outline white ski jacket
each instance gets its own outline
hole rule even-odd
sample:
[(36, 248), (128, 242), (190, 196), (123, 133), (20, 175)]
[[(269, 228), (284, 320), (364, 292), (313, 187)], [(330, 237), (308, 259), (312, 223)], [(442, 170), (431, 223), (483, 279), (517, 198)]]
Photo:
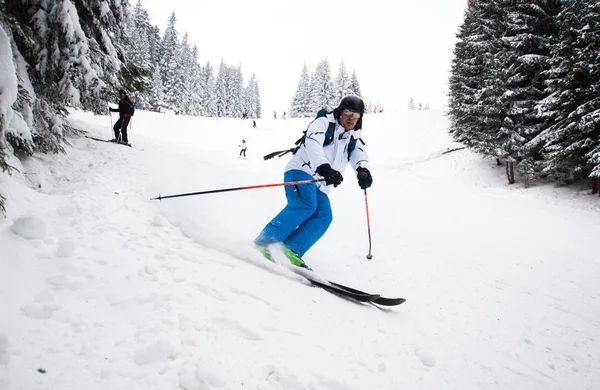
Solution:
[[(309, 126), (306, 133), (305, 141), (287, 164), (285, 171), (296, 170), (301, 170), (312, 175), (318, 179), (323, 178), (316, 173), (316, 168), (323, 164), (328, 164), (343, 175), (343, 174), (349, 162), (355, 173), (357, 168), (362, 167), (370, 170), (368, 155), (361, 138), (361, 130), (346, 130), (334, 117), (332, 112), (326, 116), (315, 119)], [(330, 123), (335, 121), (336, 127), (332, 142), (324, 147), (325, 135)], [(317, 186), (319, 190), (327, 194), (330, 190), (331, 186), (327, 186), (324, 182), (316, 182)], [(347, 150), (351, 137), (357, 140), (355, 147), (348, 156)]]

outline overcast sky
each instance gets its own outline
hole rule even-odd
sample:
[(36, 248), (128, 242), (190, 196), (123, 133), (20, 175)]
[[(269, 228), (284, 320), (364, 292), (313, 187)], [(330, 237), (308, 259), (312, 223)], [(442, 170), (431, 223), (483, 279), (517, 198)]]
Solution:
[(356, 70), (365, 100), (376, 104), (380, 102), (387, 110), (405, 109), (411, 96), (418, 102), (429, 103), (432, 108), (442, 108), (446, 103), (447, 82), (455, 36), (462, 21), (467, 0), (390, 0), (383, 1), (331, 0), (327, 1), (309, 0), (296, 1), (276, 0), (221, 0), (208, 2), (183, 0), (142, 0), (142, 4), (149, 13), (152, 24), (158, 26), (163, 34), (171, 12), (175, 11), (177, 19), (176, 27), (182, 37), (187, 30), (191, 42), (198, 46), (200, 64), (210, 60), (216, 71), (222, 58), (229, 66), (241, 63), (246, 83), (253, 72), (258, 78), (264, 117), (272, 117), (274, 110), (280, 114), (288, 109), (298, 83), (302, 66), (306, 62), (310, 72), (314, 71), (317, 63), (327, 57), (334, 77), (343, 57), (349, 74)]

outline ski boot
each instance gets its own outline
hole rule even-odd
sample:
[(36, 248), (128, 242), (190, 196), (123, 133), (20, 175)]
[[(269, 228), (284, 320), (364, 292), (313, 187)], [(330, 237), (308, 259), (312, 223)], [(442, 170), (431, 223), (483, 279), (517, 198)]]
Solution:
[(267, 245), (255, 243), (255, 246), (258, 251), (267, 259), (271, 261), (275, 261), (274, 260), (269, 249)]
[(312, 269), (308, 266), (306, 264), (300, 257), (299, 255), (290, 249), (286, 247), (285, 247), (283, 251), (284, 254), (293, 265), (312, 271)]

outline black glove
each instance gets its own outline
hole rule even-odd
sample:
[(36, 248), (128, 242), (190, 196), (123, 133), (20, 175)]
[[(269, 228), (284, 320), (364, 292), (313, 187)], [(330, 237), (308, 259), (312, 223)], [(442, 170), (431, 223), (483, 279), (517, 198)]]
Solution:
[(343, 180), (343, 176), (339, 171), (332, 169), (329, 164), (323, 164), (316, 168), (316, 172), (324, 178), (327, 185), (332, 185), (332, 184), (336, 187), (341, 184)]
[(369, 170), (365, 168), (361, 167), (357, 168), (357, 175), (358, 183), (361, 189), (365, 189), (370, 187), (372, 184), (373, 180)]

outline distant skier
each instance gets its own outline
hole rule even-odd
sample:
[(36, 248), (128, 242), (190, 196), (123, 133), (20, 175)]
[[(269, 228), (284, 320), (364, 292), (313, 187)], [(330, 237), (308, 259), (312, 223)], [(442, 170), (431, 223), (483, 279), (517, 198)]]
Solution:
[(120, 99), (118, 105), (118, 109), (109, 108), (110, 112), (119, 112), (119, 118), (115, 124), (113, 128), (115, 136), (114, 142), (128, 144), (127, 128), (135, 109), (133, 103), (130, 99), (126, 94), (124, 90), (119, 90), (119, 95)]
[(253, 128), (256, 128), (257, 127), (256, 122), (257, 121), (253, 120)]
[(282, 119), (283, 117), (283, 120), (286, 120), (286, 112), (284, 111), (283, 115)]
[[(342, 174), (349, 162), (356, 174), (360, 189), (366, 189), (372, 185), (372, 177), (369, 170), (369, 161), (364, 142), (361, 138), (362, 118), (365, 111), (364, 102), (358, 96), (351, 95), (343, 98), (333, 112), (314, 120), (306, 131), (306, 140), (289, 161), (284, 171), (284, 182), (304, 181), (324, 178), (325, 182), (319, 182), (285, 187), (287, 204), (283, 210), (269, 222), (254, 241), (257, 247), (266, 258), (273, 259), (268, 245), (282, 242), (284, 249), (284, 253), (291, 263), (300, 267), (310, 269), (301, 257), (325, 234), (333, 218), (328, 193), (332, 184), (335, 188), (343, 182)], [(325, 137), (331, 127), (334, 132), (329, 139)]]
[(274, 119), (277, 119), (277, 115), (275, 110), (274, 113)]
[(242, 140), (242, 143), (238, 146), (241, 147), (240, 153), (238, 158), (242, 157), (243, 154), (243, 158), (246, 159), (246, 156), (247, 144), (245, 140)]

